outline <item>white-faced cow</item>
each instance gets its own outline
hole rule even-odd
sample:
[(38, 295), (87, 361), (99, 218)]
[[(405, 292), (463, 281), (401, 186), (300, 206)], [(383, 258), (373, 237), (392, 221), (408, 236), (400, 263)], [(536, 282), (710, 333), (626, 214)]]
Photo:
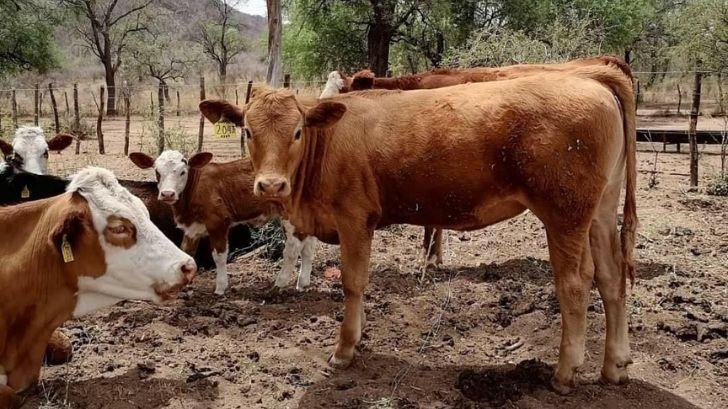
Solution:
[(73, 136), (66, 134), (59, 134), (50, 140), (46, 141), (42, 127), (37, 127), (26, 126), (17, 128), (11, 145), (0, 139), (0, 149), (6, 158), (7, 162), (28, 172), (39, 174), (47, 174), (47, 169), (49, 151), (62, 151), (71, 144), (73, 140)]
[(173, 297), (179, 289), (191, 281), (197, 271), (194, 261), (171, 242), (151, 223), (147, 210), (140, 200), (121, 187), (110, 171), (97, 168), (86, 168), (73, 177), (65, 194), (51, 198), (0, 208), (0, 223), (4, 234), (14, 239), (0, 242), (0, 285), (3, 295), (0, 300), (0, 402), (10, 402), (13, 393), (27, 389), (38, 377), (44, 351), (52, 332), (66, 320), (127, 299), (135, 299), (159, 302)]
[[(584, 66), (567, 73), (553, 72), (494, 82), (466, 84), (430, 90), (352, 93), (310, 104), (301, 101), (288, 90), (262, 91), (242, 110), (227, 105), (244, 117), (244, 132), (255, 174), (254, 193), (279, 204), (298, 232), (341, 244), (345, 313), (338, 342), (329, 362), (337, 368), (350, 365), (364, 325), (363, 292), (369, 280), (369, 260), (374, 229), (384, 226), (403, 223), (461, 230), (481, 229), (530, 209), (545, 225), (562, 317), (562, 341), (552, 386), (563, 394), (574, 388), (576, 371), (584, 360), (587, 305), (592, 282), (595, 278), (605, 306), (607, 331), (602, 377), (613, 384), (627, 380), (630, 360), (625, 302), (626, 282), (634, 273), (633, 249), (636, 224), (635, 187), (635, 106), (631, 80), (621, 64)], [(623, 229), (620, 236), (616, 222), (620, 192), (626, 180)], [(201, 112), (218, 109), (202, 101)]]
[[(142, 169), (154, 168), (158, 182), (159, 200), (171, 205), (176, 223), (184, 232), (181, 249), (191, 254), (196, 250), (198, 241), (203, 237), (209, 236), (216, 267), (216, 281), (215, 294), (223, 295), (228, 287), (228, 278), (226, 268), (228, 249), (228, 230), (236, 224), (260, 225), (277, 216), (277, 212), (271, 204), (253, 194), (253, 172), (248, 158), (226, 163), (210, 163), (213, 154), (204, 152), (196, 154), (188, 159), (180, 152), (169, 150), (162, 153), (156, 160), (143, 153), (131, 153), (130, 160)], [(315, 248), (315, 238), (309, 237), (300, 240), (294, 235), (290, 224), (284, 222), (287, 237), (282, 268), (276, 279), (276, 286), (281, 288), (289, 285), (299, 256), (303, 257), (296, 287), (301, 291), (309, 285)]]

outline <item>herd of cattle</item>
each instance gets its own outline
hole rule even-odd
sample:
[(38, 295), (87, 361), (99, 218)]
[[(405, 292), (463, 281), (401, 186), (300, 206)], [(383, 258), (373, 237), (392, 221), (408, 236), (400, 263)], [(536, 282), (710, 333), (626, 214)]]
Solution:
[[(441, 229), (477, 230), (530, 210), (544, 223), (562, 316), (560, 354), (552, 384), (556, 391), (567, 394), (575, 385), (575, 373), (584, 360), (587, 301), (594, 279), (604, 302), (607, 328), (602, 377), (611, 384), (626, 381), (630, 356), (625, 305), (627, 281), (634, 278), (633, 246), (637, 221), (635, 198), (635, 105), (630, 67), (615, 57), (599, 57), (558, 64), (439, 71), (398, 78), (376, 78), (366, 70), (349, 78), (333, 71), (320, 99), (299, 97), (287, 90), (257, 89), (248, 104), (242, 108), (221, 100), (202, 101), (199, 109), (210, 122), (230, 122), (241, 128), (250, 156), (230, 163), (211, 163), (212, 153), (200, 152), (188, 158), (176, 151), (166, 151), (156, 158), (138, 152), (129, 157), (141, 169), (154, 169), (158, 182), (118, 181), (109, 170), (88, 167), (68, 179), (46, 175), (48, 150), (63, 150), (74, 138), (61, 134), (46, 142), (41, 128), (25, 127), (17, 130), (12, 145), (0, 140), (5, 161), (0, 164), (0, 289), (0, 408), (13, 406), (19, 393), (36, 382), (45, 354), (67, 341), (57, 329), (64, 321), (129, 298), (159, 302), (170, 298), (195, 277), (197, 266), (205, 264), (197, 249), (206, 236), (216, 271), (215, 294), (223, 295), (228, 285), (226, 266), (229, 250), (250, 238), (237, 225), (256, 225), (281, 217), (287, 234), (283, 265), (274, 285), (290, 286), (299, 256), (302, 260), (296, 286), (300, 291), (309, 285), (316, 239), (340, 245), (345, 309), (338, 342), (328, 363), (341, 369), (351, 363), (365, 323), (363, 293), (369, 279), (369, 260), (374, 230), (394, 223), (425, 226), (425, 258), (434, 263), (441, 262)], [(620, 192), (626, 184), (621, 235), (617, 223)]]

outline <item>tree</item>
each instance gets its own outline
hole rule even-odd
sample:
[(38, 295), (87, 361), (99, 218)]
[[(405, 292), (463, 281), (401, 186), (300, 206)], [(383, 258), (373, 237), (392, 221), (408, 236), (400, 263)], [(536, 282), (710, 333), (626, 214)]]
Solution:
[(202, 47), (204, 53), (215, 62), (220, 80), (223, 85), (226, 81), (227, 71), (228, 65), (232, 62), (235, 57), (243, 52), (247, 50), (247, 44), (241, 32), (241, 28), (234, 18), (235, 8), (240, 2), (240, 0), (210, 0), (209, 3), (216, 11), (216, 16), (212, 22), (202, 24), (199, 28), (198, 32), (197, 41)]
[(0, 77), (23, 70), (36, 70), (43, 73), (58, 66), (58, 57), (53, 35), (53, 26), (59, 22), (54, 16), (58, 14), (48, 4), (33, 0), (0, 0), (0, 63)]
[(281, 0), (266, 0), (267, 5), (268, 37), (268, 66), (266, 78), (266, 82), (273, 87), (279, 87), (282, 79), (281, 51), (282, 33), (282, 9)]
[(119, 0), (63, 0), (77, 17), (77, 24), (76, 29), (88, 49), (97, 57), (104, 67), (106, 84), (108, 89), (107, 104), (107, 115), (116, 115), (116, 73), (122, 65), (124, 52), (133, 35), (146, 30), (147, 19), (143, 12), (154, 0), (130, 0), (119, 3)]

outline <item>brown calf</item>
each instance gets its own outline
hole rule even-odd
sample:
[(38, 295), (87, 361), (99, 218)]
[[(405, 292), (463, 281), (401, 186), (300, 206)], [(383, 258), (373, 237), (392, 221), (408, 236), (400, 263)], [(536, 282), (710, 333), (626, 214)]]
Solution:
[[(563, 322), (561, 348), (553, 384), (559, 392), (568, 392), (574, 385), (576, 370), (584, 361), (587, 297), (594, 277), (606, 307), (607, 335), (602, 377), (616, 384), (626, 379), (630, 360), (625, 303), (626, 279), (634, 276), (633, 248), (636, 223), (635, 194), (635, 110), (631, 80), (617, 64), (585, 66), (568, 73), (542, 73), (516, 79), (409, 92), (387, 91), (352, 93), (306, 106), (287, 90), (262, 92), (242, 110), (248, 147), (256, 174), (254, 193), (282, 205), (286, 215), (298, 231), (329, 241), (341, 241), (342, 275), (345, 297), (345, 311), (338, 343), (329, 363), (340, 368), (350, 364), (364, 324), (363, 292), (369, 280), (368, 266), (374, 229), (391, 224), (403, 223), (461, 230), (481, 229), (530, 209), (545, 225)], [(617, 210), (621, 188), (626, 179), (626, 196), (621, 241), (617, 226)], [(202, 101), (201, 110), (209, 113), (211, 107)]]

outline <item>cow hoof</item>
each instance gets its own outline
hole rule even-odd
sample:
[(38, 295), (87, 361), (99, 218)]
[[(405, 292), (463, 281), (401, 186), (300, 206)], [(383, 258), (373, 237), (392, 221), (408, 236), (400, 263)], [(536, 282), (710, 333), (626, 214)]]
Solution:
[(554, 391), (561, 395), (565, 395), (570, 394), (574, 390), (575, 386), (573, 381), (565, 383), (561, 382), (554, 376), (551, 381), (551, 385)]
[(296, 289), (299, 292), (303, 292), (307, 291), (308, 287), (308, 285), (298, 285), (297, 284)]
[(328, 362), (329, 366), (336, 369), (344, 369), (348, 368), (351, 364), (353, 360), (353, 356), (352, 358), (344, 358), (344, 359), (336, 357), (334, 353), (329, 357)]
[(629, 360), (623, 364), (619, 365), (609, 365), (602, 368), (601, 374), (601, 378), (603, 382), (617, 385), (625, 383), (629, 381), (628, 368), (627, 370), (628, 365), (633, 362)]
[(214, 293), (219, 296), (224, 296), (225, 294), (226, 288), (224, 287), (221, 288), (217, 287), (216, 288), (214, 292)]
[(44, 362), (50, 366), (64, 364), (72, 360), (73, 348), (69, 338), (57, 328), (52, 334), (45, 351)]

